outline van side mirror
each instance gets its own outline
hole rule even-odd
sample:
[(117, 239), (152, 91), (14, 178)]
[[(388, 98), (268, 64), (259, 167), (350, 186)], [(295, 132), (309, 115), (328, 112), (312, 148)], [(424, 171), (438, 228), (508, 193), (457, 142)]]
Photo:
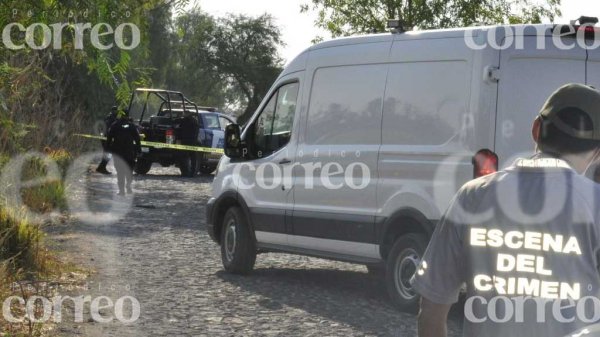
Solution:
[(233, 123), (226, 126), (225, 131), (224, 154), (228, 157), (233, 159), (242, 158), (243, 156), (243, 148), (241, 138), (241, 133), (239, 125)]

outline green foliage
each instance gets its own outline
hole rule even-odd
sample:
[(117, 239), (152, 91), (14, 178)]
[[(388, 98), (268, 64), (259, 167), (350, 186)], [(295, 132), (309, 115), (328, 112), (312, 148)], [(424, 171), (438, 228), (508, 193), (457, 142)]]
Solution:
[(244, 123), (257, 108), (272, 84), (282, 70), (282, 61), (278, 56), (277, 47), (283, 44), (279, 29), (273, 22), (272, 16), (266, 15), (254, 18), (241, 15), (237, 16), (232, 15), (220, 20), (214, 35), (214, 41), (212, 49), (213, 62), (221, 73), (227, 75), (230, 85), (239, 91), (246, 106), (243, 114), (238, 118), (238, 122)]
[[(189, 0), (102, 0), (92, 1), (66, 0), (62, 1), (8, 0), (0, 3), (0, 27), (5, 27), (8, 23), (16, 22), (26, 26), (36, 23), (50, 24), (63, 23), (69, 24), (62, 30), (61, 49), (34, 50), (28, 47), (18, 50), (0, 49), (0, 96), (6, 109), (0, 103), (0, 150), (17, 152), (28, 149), (40, 149), (49, 144), (56, 146), (71, 146), (74, 151), (81, 144), (71, 142), (69, 135), (74, 132), (91, 131), (95, 122), (106, 114), (107, 110), (116, 103), (123, 107), (127, 105), (133, 87), (149, 85), (151, 72), (143, 65), (149, 53), (148, 16), (154, 10), (161, 9), (170, 13), (171, 9), (181, 11)], [(84, 38), (82, 49), (76, 46), (75, 25), (83, 23), (94, 25), (103, 22), (114, 28), (123, 23), (131, 23), (137, 26), (141, 33), (140, 46), (133, 50), (123, 50), (116, 47), (106, 50), (94, 48), (89, 38)], [(26, 35), (13, 32), (12, 40), (20, 44)], [(39, 28), (33, 40), (39, 42), (44, 38)], [(112, 36), (102, 36), (99, 41), (103, 43), (111, 42)], [(26, 133), (30, 125), (36, 128), (36, 133)]]
[(0, 173), (2, 169), (9, 161), (11, 157), (5, 154), (0, 153)]
[(24, 268), (29, 269), (36, 269), (39, 244), (42, 236), (38, 226), (32, 225), (25, 220), (13, 212), (0, 208), (0, 248), (0, 261), (10, 260), (13, 270)]
[[(181, 91), (200, 105), (217, 107), (227, 111), (249, 114), (253, 112), (281, 70), (282, 63), (276, 51), (282, 43), (279, 30), (269, 16), (254, 18), (239, 16), (217, 19), (197, 9), (184, 12), (188, 0), (107, 0), (87, 1), (65, 0), (9, 0), (0, 3), (0, 28), (13, 21), (28, 26), (34, 23), (68, 23), (62, 31), (61, 49), (33, 50), (27, 47), (19, 50), (0, 49), (0, 151), (15, 153), (31, 149), (39, 150), (48, 145), (66, 147), (75, 152), (83, 150), (86, 143), (71, 141), (70, 134), (80, 132), (95, 132), (95, 126), (115, 103), (123, 109), (128, 105), (131, 91), (137, 87), (160, 87)], [(93, 25), (103, 22), (114, 28), (123, 23), (134, 23), (142, 33), (140, 46), (132, 50), (111, 49), (101, 50), (92, 46), (89, 38), (84, 38), (82, 49), (77, 49), (74, 25), (88, 22)], [(18, 45), (26, 37), (14, 30), (12, 38)], [(102, 44), (111, 43), (112, 36), (100, 37)], [(33, 40), (40, 42), (43, 38), (40, 29)]]
[(168, 71), (165, 80), (166, 87), (183, 92), (194, 101), (201, 105), (223, 107), (226, 103), (226, 96), (227, 87), (223, 76), (217, 68), (213, 61), (213, 52), (214, 34), (217, 28), (217, 23), (214, 18), (198, 9), (195, 9), (178, 17), (175, 21), (170, 35), (171, 46), (169, 50), (171, 61), (165, 67)]
[(166, 83), (169, 88), (183, 92), (201, 105), (223, 107), (229, 110), (239, 111), (241, 115), (238, 120), (242, 122), (254, 112), (278, 75), (281, 71), (282, 61), (279, 57), (277, 48), (283, 44), (280, 31), (270, 16), (266, 15), (254, 18), (241, 15), (237, 16), (231, 15), (218, 20), (198, 9), (194, 9), (176, 18), (169, 41), (172, 41), (169, 56), (172, 61), (167, 65)]
[(317, 10), (318, 14), (317, 25), (331, 33), (334, 37), (361, 33), (385, 31), (387, 19), (400, 19), (405, 27), (423, 29), (461, 27), (470, 26), (474, 24), (494, 24), (539, 23), (544, 18), (554, 19), (560, 12), (559, 8), (561, 0), (483, 0), (479, 1), (465, 0), (312, 0), (303, 5), (301, 11)]
[[(41, 263), (38, 259), (40, 241), (42, 234), (38, 225), (31, 224), (23, 214), (21, 209), (11, 209), (0, 204), (0, 263), (10, 259), (13, 269), (37, 269)], [(33, 212), (44, 213), (55, 211), (63, 211), (67, 209), (64, 183), (61, 179), (54, 181), (48, 181), (39, 185), (25, 188), (21, 191), (22, 203)], [(47, 167), (40, 158), (34, 158), (24, 163), (21, 179), (25, 181), (45, 177), (47, 173)], [(72, 157), (70, 153), (64, 150), (56, 150), (46, 149), (46, 155), (57, 164), (63, 176), (72, 161)], [(0, 170), (9, 160), (8, 156), (0, 154)]]

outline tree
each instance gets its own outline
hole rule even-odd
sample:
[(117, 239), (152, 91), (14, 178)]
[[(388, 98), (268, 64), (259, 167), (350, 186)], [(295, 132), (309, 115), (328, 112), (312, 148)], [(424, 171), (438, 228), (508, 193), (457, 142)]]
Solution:
[(196, 8), (176, 18), (174, 29), (173, 57), (170, 63), (166, 84), (168, 88), (180, 91), (200, 105), (222, 107), (226, 105), (226, 92), (227, 86), (224, 75), (220, 73), (213, 61), (211, 53), (211, 46), (213, 42), (217, 24), (216, 19)]
[[(234, 108), (248, 115), (254, 111), (281, 70), (281, 60), (277, 55), (277, 47), (282, 44), (279, 31), (268, 15), (257, 18), (232, 16), (219, 20), (197, 9), (185, 12), (187, 0), (5, 0), (0, 3), (0, 28), (16, 21), (26, 27), (35, 23), (47, 26), (66, 23), (59, 49), (49, 48), (38, 50), (27, 48), (16, 50), (0, 47), (0, 152), (18, 152), (28, 149), (41, 149), (47, 146), (62, 147), (77, 151), (83, 142), (72, 142), (71, 133), (91, 132), (112, 105), (116, 103), (123, 108), (128, 104), (131, 90), (136, 87), (152, 86), (181, 91), (201, 105)], [(124, 23), (136, 24), (141, 33), (139, 46), (131, 51), (114, 47), (106, 50), (94, 47), (89, 38), (89, 29), (80, 48), (74, 46), (75, 26), (87, 23), (96, 24), (105, 23), (114, 28)], [(15, 43), (20, 44), (25, 41), (26, 35), (13, 28), (11, 38)], [(38, 43), (45, 41), (44, 30), (36, 29), (33, 38)], [(99, 37), (103, 44), (111, 43), (111, 35)]]
[(312, 9), (318, 12), (317, 25), (331, 33), (334, 37), (369, 32), (385, 32), (387, 19), (400, 19), (405, 28), (425, 29), (440, 28), (463, 27), (470, 26), (474, 24), (527, 23), (539, 23), (544, 17), (553, 20), (555, 16), (560, 15), (559, 7), (561, 0), (547, 0), (542, 2), (535, 0), (312, 0), (302, 6), (301, 11), (306, 12)]
[(227, 77), (229, 85), (235, 89), (242, 104), (246, 107), (242, 115), (238, 117), (238, 123), (243, 124), (258, 107), (260, 103), (282, 69), (282, 61), (278, 54), (277, 47), (283, 45), (279, 28), (274, 24), (271, 16), (265, 15), (255, 18), (240, 15), (236, 16), (232, 15), (219, 20), (214, 35), (214, 39), (210, 47), (212, 61), (220, 72)]
[(165, 85), (171, 89), (181, 91), (200, 105), (221, 107), (239, 114), (238, 120), (241, 124), (248, 119), (258, 106), (281, 70), (282, 61), (278, 54), (277, 48), (282, 44), (279, 29), (275, 26), (271, 17), (266, 15), (255, 18), (232, 15), (218, 19), (196, 8), (176, 18), (173, 30), (173, 52)]
[[(149, 13), (156, 11), (164, 13), (183, 8), (189, 0), (98, 0), (94, 1), (64, 0), (6, 0), (0, 3), (0, 27), (5, 27), (10, 23), (16, 22), (26, 27), (35, 24), (39, 25), (66, 24), (59, 41), (60, 49), (50, 48), (36, 50), (27, 47), (19, 50), (0, 49), (0, 93), (5, 99), (6, 110), (0, 115), (0, 123), (15, 129), (20, 126), (24, 131), (18, 135), (24, 135), (29, 128), (24, 126), (32, 126), (36, 132), (31, 132), (31, 137), (21, 137), (24, 149), (33, 148), (41, 149), (46, 146), (78, 146), (70, 138), (71, 133), (92, 130), (93, 123), (117, 101), (123, 107), (127, 104), (132, 87), (149, 83), (151, 72), (145, 60), (149, 54)], [(135, 24), (141, 32), (139, 47), (131, 51), (120, 49), (113, 44), (113, 48), (105, 50), (94, 47), (88, 38), (84, 38), (83, 46), (75, 47), (76, 24), (95, 24), (104, 23), (114, 28), (123, 23)], [(5, 139), (12, 139), (8, 128), (0, 126), (0, 151), (17, 152), (22, 148)], [(13, 30), (12, 38), (18, 45), (24, 41), (26, 35)], [(43, 30), (37, 29), (32, 39), (38, 44), (45, 40)], [(99, 39), (105, 44), (110, 41), (111, 36), (104, 36)], [(126, 39), (131, 42), (131, 36), (126, 33)]]

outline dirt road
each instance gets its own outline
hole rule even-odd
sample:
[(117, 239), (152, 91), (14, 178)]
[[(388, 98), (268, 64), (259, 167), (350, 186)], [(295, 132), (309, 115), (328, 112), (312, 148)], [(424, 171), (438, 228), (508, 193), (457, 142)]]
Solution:
[[(368, 274), (364, 266), (282, 254), (259, 254), (254, 274), (244, 277), (226, 274), (222, 271), (218, 246), (211, 241), (205, 230), (205, 204), (210, 194), (212, 177), (180, 178), (176, 168), (153, 168), (149, 176), (137, 178), (131, 209), (124, 218), (112, 224), (90, 224), (75, 222), (51, 234), (70, 252), (76, 262), (95, 270), (86, 287), (69, 294), (74, 295), (106, 296), (115, 301), (123, 296), (134, 296), (141, 305), (140, 319), (126, 325), (115, 319), (109, 323), (94, 322), (87, 316), (83, 323), (66, 322), (61, 324), (58, 331), (64, 336), (288, 336), (415, 336), (415, 315), (400, 313), (387, 304), (385, 290), (381, 280)], [(98, 209), (115, 195), (114, 178), (93, 174), (89, 178), (90, 203)], [(451, 336), (459, 336), (459, 317), (450, 322)], [(109, 316), (114, 313), (110, 308), (100, 312)]]

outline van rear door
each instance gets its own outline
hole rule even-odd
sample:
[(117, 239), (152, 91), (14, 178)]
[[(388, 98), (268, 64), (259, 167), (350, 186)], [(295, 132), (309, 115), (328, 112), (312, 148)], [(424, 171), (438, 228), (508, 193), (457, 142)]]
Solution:
[(587, 40), (588, 48), (587, 79), (587, 84), (592, 86), (600, 90), (600, 30), (596, 29), (596, 39), (593, 41)]
[[(500, 73), (496, 123), (495, 150), (500, 160), (500, 167), (505, 167), (511, 164), (517, 156), (531, 155), (534, 151), (534, 144), (531, 134), (531, 128), (532, 122), (551, 93), (563, 85), (571, 82), (585, 83), (586, 77), (586, 50), (580, 47), (574, 39), (564, 39), (564, 43), (570, 46), (575, 45), (571, 50), (562, 50), (553, 42), (552, 37), (545, 37), (545, 46), (541, 45), (536, 36), (524, 36), (523, 49), (515, 42), (510, 48), (500, 51)], [(596, 62), (596, 75), (600, 83), (600, 64)]]

